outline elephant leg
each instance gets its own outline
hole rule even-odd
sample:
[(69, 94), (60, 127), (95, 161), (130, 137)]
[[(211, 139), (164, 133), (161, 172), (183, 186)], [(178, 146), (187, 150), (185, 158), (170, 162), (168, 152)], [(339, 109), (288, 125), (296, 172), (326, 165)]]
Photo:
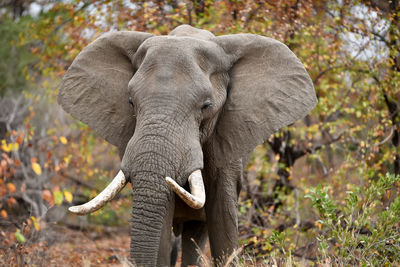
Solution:
[(228, 168), (214, 169), (212, 176), (214, 179), (208, 179), (207, 194), (206, 213), (211, 252), (215, 263), (215, 265), (225, 265), (226, 261), (230, 259), (231, 265), (235, 265), (237, 259), (231, 257), (237, 248), (238, 242), (238, 223), (237, 212), (238, 206), (237, 201), (241, 186), (242, 168), (241, 160)]
[(201, 266), (201, 254), (204, 250), (205, 245), (207, 241), (207, 226), (205, 222), (197, 221), (189, 221), (184, 223), (182, 235), (182, 267), (187, 266)]
[(172, 238), (172, 246), (171, 255), (170, 266), (173, 267), (175, 266), (178, 258), (178, 254), (179, 246), (180, 237), (177, 237), (173, 234), (171, 238)]

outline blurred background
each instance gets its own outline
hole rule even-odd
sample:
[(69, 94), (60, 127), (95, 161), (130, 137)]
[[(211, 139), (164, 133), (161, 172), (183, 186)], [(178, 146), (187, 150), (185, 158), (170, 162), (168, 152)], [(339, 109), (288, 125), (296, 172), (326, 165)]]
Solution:
[(255, 149), (245, 174), (239, 208), (240, 260), (242, 266), (386, 265), (400, 265), (400, 145), (400, 3), (396, 0), (338, 0), (334, 1), (292, 0), (249, 1), (245, 0), (172, 0), (168, 1), (90, 0), (1, 0), (0, 8), (0, 266), (102, 266), (115, 265), (128, 266), (129, 242), (128, 231), (130, 208), (130, 188), (126, 189), (104, 208), (88, 216), (78, 217), (67, 213), (67, 206), (87, 201), (101, 191), (119, 169), (119, 158), (116, 149), (92, 133), (91, 129), (64, 113), (56, 102), (57, 88), (64, 73), (75, 57), (88, 43), (108, 31), (127, 30), (142, 31), (160, 35), (167, 34), (178, 25), (187, 24), (210, 31), (216, 35), (246, 32), (272, 37), (284, 43), (301, 59), (313, 81), (319, 102), (316, 108), (303, 120), (281, 130)]

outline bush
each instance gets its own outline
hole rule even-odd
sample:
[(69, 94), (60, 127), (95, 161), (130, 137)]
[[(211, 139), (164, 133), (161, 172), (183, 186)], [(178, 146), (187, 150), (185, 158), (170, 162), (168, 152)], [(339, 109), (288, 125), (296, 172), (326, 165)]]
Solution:
[(388, 173), (384, 176), (380, 176), (377, 181), (372, 181), (364, 186), (355, 188), (347, 192), (347, 197), (342, 205), (338, 203), (329, 195), (329, 187), (318, 186), (309, 190), (311, 192), (304, 197), (311, 199), (313, 207), (317, 209), (319, 217), (318, 222), (321, 226), (321, 231), (317, 238), (318, 242), (319, 258), (322, 260), (329, 259), (333, 262), (343, 265), (361, 265), (365, 266), (370, 265), (376, 266), (381, 265), (387, 266), (396, 263), (400, 263), (400, 196), (391, 197), (391, 190), (400, 179), (400, 177)]

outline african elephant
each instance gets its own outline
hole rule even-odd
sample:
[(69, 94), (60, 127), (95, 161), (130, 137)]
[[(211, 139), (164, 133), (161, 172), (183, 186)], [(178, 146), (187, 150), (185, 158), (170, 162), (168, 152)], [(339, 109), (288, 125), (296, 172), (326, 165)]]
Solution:
[(236, 250), (238, 238), (237, 202), (243, 171), (253, 149), (279, 129), (303, 117), (313, 109), (317, 102), (312, 82), (303, 65), (287, 46), (273, 39), (253, 34), (239, 34), (214, 36), (211, 32), (184, 25), (175, 28), (168, 36), (157, 36), (147, 33), (128, 31), (106, 33), (86, 47), (75, 59), (66, 73), (61, 84), (58, 99), (59, 104), (74, 117), (86, 123), (99, 135), (118, 148), (121, 158), (121, 170), (105, 190), (88, 203), (70, 208), (75, 214), (87, 214), (102, 207), (109, 201), (130, 181), (133, 187), (130, 257), (138, 266), (166, 266), (170, 265), (171, 231), (182, 235), (182, 266), (199, 264), (198, 253), (192, 238), (202, 249), (208, 237), (213, 258), (222, 259)]

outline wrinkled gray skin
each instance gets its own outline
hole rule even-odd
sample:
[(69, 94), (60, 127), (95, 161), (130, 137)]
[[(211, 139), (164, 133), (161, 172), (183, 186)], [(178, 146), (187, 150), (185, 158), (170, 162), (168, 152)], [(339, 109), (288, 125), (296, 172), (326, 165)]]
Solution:
[[(131, 260), (139, 266), (168, 266), (171, 247), (170, 239), (172, 225), (175, 233), (182, 233), (183, 251), (182, 266), (199, 264), (196, 249), (191, 238), (203, 249), (208, 236), (213, 259), (221, 259), (236, 249), (238, 239), (237, 202), (243, 170), (253, 149), (277, 130), (305, 116), (317, 103), (313, 86), (308, 74), (299, 60), (284, 44), (270, 38), (249, 34), (224, 35), (216, 37), (210, 32), (183, 25), (174, 30), (167, 36), (155, 36), (145, 33), (127, 31), (107, 33), (85, 48), (77, 57), (68, 70), (61, 85), (58, 101), (66, 111), (87, 124), (97, 133), (119, 149), (122, 158), (121, 169), (131, 182), (133, 190), (131, 232)], [(186, 184), (188, 175), (196, 169), (202, 169), (206, 192), (206, 204), (202, 210), (192, 210), (176, 196), (165, 182), (165, 176), (173, 177), (182, 187)]]

